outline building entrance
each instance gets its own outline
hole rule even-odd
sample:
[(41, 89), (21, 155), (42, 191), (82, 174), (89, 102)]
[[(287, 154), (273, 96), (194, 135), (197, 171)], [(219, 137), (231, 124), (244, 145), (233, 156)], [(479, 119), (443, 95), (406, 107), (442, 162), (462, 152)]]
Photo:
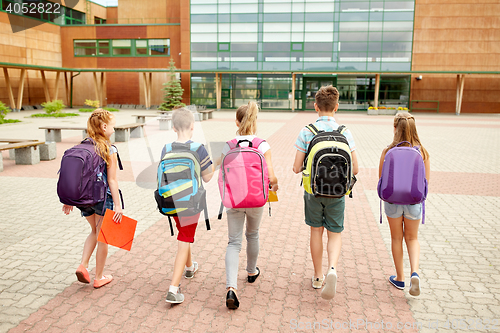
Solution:
[(330, 77), (303, 77), (303, 87), (301, 96), (302, 102), (302, 110), (314, 110), (315, 96), (319, 88), (323, 86), (333, 85), (335, 87), (337, 83), (336, 77)]

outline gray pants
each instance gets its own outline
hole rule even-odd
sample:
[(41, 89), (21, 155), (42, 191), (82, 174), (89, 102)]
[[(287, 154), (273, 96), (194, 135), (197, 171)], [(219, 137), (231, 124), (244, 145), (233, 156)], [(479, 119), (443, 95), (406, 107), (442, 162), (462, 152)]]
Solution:
[(242, 238), (243, 228), (246, 215), (246, 230), (245, 234), (247, 241), (247, 272), (251, 274), (257, 273), (256, 264), (259, 251), (259, 228), (263, 213), (264, 207), (256, 208), (227, 209), (228, 225), (228, 243), (225, 260), (226, 270), (226, 288), (232, 287), (237, 290), (237, 281), (239, 261), (239, 255), (242, 245)]

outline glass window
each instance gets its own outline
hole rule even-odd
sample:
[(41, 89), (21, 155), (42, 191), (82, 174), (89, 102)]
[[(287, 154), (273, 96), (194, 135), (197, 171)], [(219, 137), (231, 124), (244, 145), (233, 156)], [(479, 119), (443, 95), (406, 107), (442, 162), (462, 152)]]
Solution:
[(413, 20), (414, 15), (414, 11), (408, 12), (391, 12), (385, 11), (384, 14), (384, 21), (409, 21)]
[(412, 33), (410, 32), (384, 32), (383, 35), (383, 40), (386, 41), (411, 41), (412, 39)]
[(268, 4), (264, 4), (264, 8), (263, 12), (266, 13), (287, 13), (291, 12), (291, 3), (266, 3)]
[(231, 13), (258, 13), (258, 4), (231, 4), (231, 9), (230, 7)]
[(168, 39), (151, 39), (147, 42), (149, 43), (150, 55), (154, 56), (155, 55), (159, 55), (168, 56), (169, 54), (169, 48), (170, 40)]
[(292, 43), (291, 46), (291, 51), (302, 51), (304, 47), (304, 44), (302, 43)]
[(289, 51), (290, 49), (290, 43), (263, 43), (263, 51)]
[(96, 40), (75, 40), (74, 42), (74, 46), (77, 47), (90, 47), (95, 48), (96, 46)]
[(218, 50), (221, 51), (229, 51), (230, 49), (230, 44), (228, 43), (219, 43), (218, 46)]
[(193, 52), (198, 51), (217, 51), (217, 43), (192, 43), (191, 45), (191, 49)]
[(316, 12), (333, 12), (334, 10), (334, 5), (333, 1), (329, 2), (306, 2), (305, 7), (305, 12), (311, 13)]
[(232, 43), (231, 45), (231, 49), (232, 51), (249, 52), (257, 51), (257, 43)]
[(257, 32), (258, 30), (258, 28), (257, 23), (231, 23), (230, 30), (232, 33), (237, 32)]
[(393, 1), (395, 2), (386, 1), (385, 4), (385, 9), (388, 10), (414, 10), (414, 2), (412, 1), (406, 1), (408, 2), (400, 1)]
[(109, 40), (101, 40), (103, 41), (98, 41), (99, 53), (97, 54), (102, 55), (109, 55), (109, 48), (110, 44)]
[[(340, 10), (343, 12), (367, 11), (368, 11), (370, 7), (370, 3), (368, 2), (354, 1), (342, 1), (340, 4)], [(379, 7), (382, 8), (382, 7), (383, 6)]]
[(191, 17), (191, 22), (204, 23), (210, 23), (217, 22), (217, 16), (215, 15), (206, 15), (200, 14), (202, 15), (196, 14), (192, 14)]
[(213, 23), (214, 24), (204, 23), (192, 23), (191, 26), (191, 33), (202, 33), (217, 32), (217, 24)]
[(258, 42), (257, 33), (231, 33), (230, 37), (230, 41), (233, 43), (234, 42)]
[(318, 51), (331, 52), (333, 47), (332, 43), (319, 43), (312, 42), (308, 43), (304, 43), (304, 51)]
[(282, 33), (271, 32), (267, 33), (264, 33), (263, 36), (263, 42), (269, 43), (270, 42), (287, 42), (291, 41), (291, 35), (288, 31), (288, 33)]
[(330, 32), (334, 30), (333, 26), (333, 22), (329, 23), (324, 22), (320, 23), (312, 22), (306, 22), (305, 25), (305, 31), (308, 32), (321, 32), (325, 31), (326, 32)]
[(307, 42), (333, 42), (333, 32), (325, 33), (327, 32), (318, 32), (316, 33), (305, 33), (304, 36), (304, 41)]
[(343, 32), (339, 34), (339, 38), (341, 42), (345, 41), (347, 42), (351, 42), (368, 41), (368, 32)]
[(264, 14), (264, 22), (290, 22), (291, 20), (291, 14), (289, 13), (274, 13), (272, 14)]
[[(339, 26), (339, 30), (342, 31), (368, 31), (369, 29), (369, 22), (340, 22)], [(381, 22), (377, 22), (380, 26), (380, 30), (382, 25)], [(370, 30), (372, 30), (371, 26), (370, 25)]]
[[(230, 18), (231, 20), (231, 22), (258, 22), (258, 14), (231, 14)], [(226, 22), (226, 21), (222, 21), (221, 15), (219, 15), (219, 22)], [(229, 20), (227, 21), (228, 23), (229, 21)]]
[(317, 13), (305, 13), (305, 21), (312, 22), (329, 22), (333, 21), (333, 13), (328, 13), (321, 12)]
[(367, 12), (342, 12), (340, 16), (340, 21), (360, 22), (365, 22), (369, 20), (369, 13)]
[[(290, 28), (290, 24), (278, 23), (264, 23), (263, 26), (263, 31), (264, 33), (269, 32), (288, 32), (289, 34)], [(295, 24), (292, 25), (292, 26), (293, 27)]]
[(193, 4), (192, 6), (191, 4), (191, 14), (217, 14), (217, 5), (197, 5)]

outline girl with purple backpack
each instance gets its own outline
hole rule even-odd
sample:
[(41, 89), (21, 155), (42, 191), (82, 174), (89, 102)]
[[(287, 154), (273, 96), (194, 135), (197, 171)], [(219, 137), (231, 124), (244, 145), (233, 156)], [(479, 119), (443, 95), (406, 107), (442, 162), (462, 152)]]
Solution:
[[(246, 218), (246, 230), (245, 234), (247, 242), (247, 247), (246, 251), (247, 257), (247, 269), (248, 274), (247, 281), (250, 283), (254, 283), (260, 274), (260, 271), (256, 264), (259, 251), (259, 228), (265, 206), (250, 208), (227, 208), (228, 230), (228, 243), (225, 260), (226, 272), (226, 285), (227, 289), (226, 300), (226, 306), (230, 309), (237, 309), (240, 305), (236, 294), (239, 259), (239, 252), (241, 252), (243, 228)], [(224, 158), (234, 147), (230, 146), (231, 142), (236, 142), (236, 146), (256, 148), (264, 156), (267, 167), (267, 172), (272, 192), (278, 190), (278, 181), (274, 173), (271, 158), (271, 152), (269, 144), (265, 141), (256, 137), (257, 127), (257, 116), (259, 109), (255, 102), (250, 101), (247, 105), (240, 106), (237, 110), (236, 115), (237, 135), (235, 139), (227, 142), (222, 151), (222, 164), (221, 168), (224, 168)], [(245, 186), (242, 183), (240, 187)]]
[[(405, 285), (403, 258), (403, 249), (402, 242), (404, 237), (407, 248), (411, 270), (410, 295), (417, 296), (420, 294), (420, 278), (418, 274), (420, 246), (418, 239), (418, 232), (420, 221), (422, 218), (422, 203), (410, 205), (401, 205), (384, 202), (384, 209), (390, 226), (392, 253), (396, 271), (396, 275), (389, 276), (389, 282), (396, 288), (403, 290)], [(425, 167), (425, 177), (429, 182), (430, 168), (429, 154), (421, 144), (417, 131), (414, 117), (407, 112), (397, 113), (394, 119), (394, 136), (393, 141), (388, 147), (383, 150), (380, 160), (379, 171), (379, 179), (382, 175), (382, 171), (386, 154), (389, 150), (395, 147), (408, 146), (418, 148), (423, 160)]]
[[(87, 123), (87, 129), (88, 137), (93, 144), (97, 153), (106, 163), (106, 167), (102, 176), (109, 186), (107, 193), (107, 198), (103, 201), (99, 202), (93, 206), (77, 207), (81, 212), (81, 215), (86, 218), (91, 227), (91, 231), (85, 242), (81, 262), (76, 272), (77, 277), (80, 282), (86, 283), (90, 283), (90, 278), (88, 270), (89, 260), (97, 244), (96, 261), (96, 272), (94, 282), (94, 288), (99, 288), (111, 282), (113, 278), (111, 275), (102, 275), (108, 252), (108, 244), (97, 242), (101, 222), (106, 209), (112, 210), (115, 206), (115, 212), (113, 219), (115, 223), (120, 223), (122, 218), (122, 209), (120, 203), (120, 198), (117, 177), (117, 149), (110, 142), (110, 138), (113, 133), (116, 122), (114, 115), (109, 111), (98, 108), (90, 116)], [(64, 204), (62, 210), (67, 215), (73, 210), (73, 206)]]

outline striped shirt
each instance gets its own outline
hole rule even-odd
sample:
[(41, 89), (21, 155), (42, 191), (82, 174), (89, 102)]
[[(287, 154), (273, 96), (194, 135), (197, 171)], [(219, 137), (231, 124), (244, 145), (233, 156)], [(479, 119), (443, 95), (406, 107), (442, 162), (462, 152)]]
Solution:
[[(197, 151), (200, 161), (201, 171), (203, 171), (207, 169), (212, 163), (212, 162), (208, 153), (206, 149), (203, 144), (202, 144), (198, 150)], [(166, 147), (164, 146), (162, 150), (161, 156), (160, 159), (165, 155), (166, 151)], [(188, 143), (188, 144), (193, 142), (191, 139), (184, 143)]]
[[(294, 147), (298, 150), (306, 154), (311, 141), (314, 135), (307, 127), (302, 128), (296, 141)], [(314, 124), (317, 129), (327, 131), (337, 130), (340, 125), (336, 123), (335, 119), (333, 117), (325, 116), (320, 116)], [(352, 134), (349, 129), (346, 129), (343, 134), (346, 138), (349, 144), (351, 152), (355, 150), (356, 148), (354, 140)]]

